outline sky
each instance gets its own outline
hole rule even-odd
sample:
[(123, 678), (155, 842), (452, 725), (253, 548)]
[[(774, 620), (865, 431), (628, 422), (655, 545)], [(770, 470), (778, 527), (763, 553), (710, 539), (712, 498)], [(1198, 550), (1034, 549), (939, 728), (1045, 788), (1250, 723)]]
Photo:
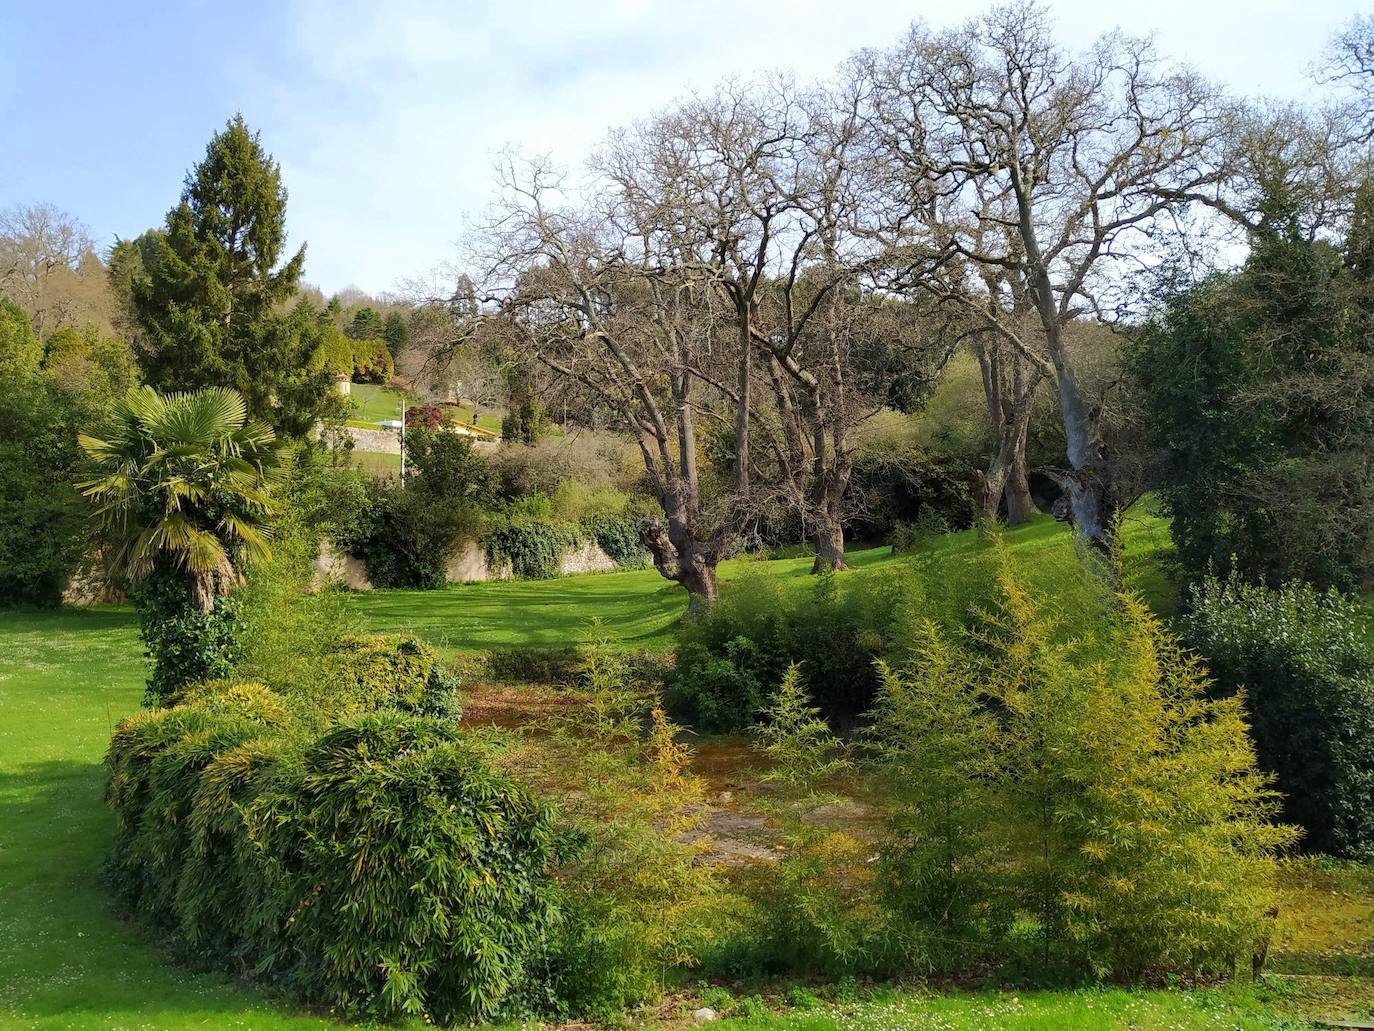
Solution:
[[(456, 257), (458, 243), (492, 202), (494, 158), (507, 145), (576, 168), (607, 132), (725, 78), (783, 69), (804, 80), (824, 77), (853, 50), (894, 44), (914, 19), (947, 26), (983, 9), (981, 4), (926, 0), (897, 3), (872, 0), (514, 0), (504, 3), (423, 0), (183, 0), (177, 3), (0, 1), (0, 207), (48, 201), (82, 219), (102, 247), (161, 223), (212, 134), (239, 111), (283, 168), (290, 244), (308, 243), (305, 279), (331, 293), (351, 285), (377, 295)], [(1065, 46), (1079, 49), (1112, 28), (1155, 37), (1158, 49), (1242, 93), (1311, 100), (1318, 92), (1308, 72), (1332, 34), (1358, 13), (1374, 11), (1374, 0), (1165, 0), (1120, 5), (1093, 0), (1053, 0), (1048, 4)]]

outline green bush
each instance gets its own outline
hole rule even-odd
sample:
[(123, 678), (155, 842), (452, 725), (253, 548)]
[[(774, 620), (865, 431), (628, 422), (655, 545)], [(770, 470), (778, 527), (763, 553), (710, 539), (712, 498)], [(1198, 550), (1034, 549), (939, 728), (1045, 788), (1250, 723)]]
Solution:
[(871, 706), (879, 681), (872, 660), (901, 654), (917, 586), (911, 569), (899, 569), (860, 577), (817, 576), (804, 584), (786, 584), (766, 572), (749, 570), (726, 588), (717, 604), (682, 630), (670, 689), (685, 719), (704, 722), (718, 730), (738, 730), (752, 722), (764, 697), (780, 683), (789, 665), (799, 664), (807, 691), (831, 722), (840, 725), (852, 723)]
[(393, 480), (375, 481), (369, 485), (367, 500), (358, 516), (338, 529), (335, 544), (366, 563), (369, 578), (376, 587), (441, 588), (447, 581), (446, 569), (455, 547), (462, 541), (481, 537), (484, 505), (490, 504), (497, 477), (467, 437), (452, 433), (418, 430), (408, 433), (407, 450), (415, 471), (402, 483)]
[(85, 417), (70, 399), (41, 376), (31, 372), (0, 371), (0, 604), (57, 604), (83, 553), (85, 507), (75, 487), (81, 460), (75, 437)]
[(581, 524), (586, 534), (596, 542), (617, 565), (623, 568), (636, 568), (644, 565), (648, 557), (640, 535), (640, 519), (635, 516), (590, 515), (583, 518)]
[(825, 808), (844, 805), (845, 797), (827, 790), (838, 777), (854, 772), (847, 749), (831, 731), (801, 684), (799, 667), (791, 666), (769, 701), (756, 735), (770, 764), (763, 778), (773, 786), (761, 802), (766, 813), (780, 830), (778, 861), (756, 870), (752, 894), (754, 908), (750, 921), (760, 964), (764, 969), (837, 975), (880, 972), (887, 952), (883, 942), (884, 921), (874, 889), (873, 844), (823, 816)]
[(162, 704), (189, 684), (231, 677), (240, 653), (240, 600), (234, 595), (217, 597), (210, 611), (203, 611), (192, 598), (184, 575), (179, 570), (159, 567), (138, 583), (131, 593), (140, 630), (152, 668), (147, 684), (146, 705)]
[(110, 744), (108, 802), (115, 811), (116, 833), (108, 874), (120, 907), (206, 961), (277, 984), (295, 996), (358, 1017), (389, 1019), (425, 1014), (443, 1022), (481, 1019), (535, 996), (547, 939), (558, 915), (551, 871), (560, 857), (558, 838), (546, 809), (462, 742), (455, 725), (392, 709), (348, 715), (319, 734), (309, 732), (289, 701), (260, 684), (216, 684), (189, 691), (181, 705), (138, 714), (120, 723)]
[(457, 679), (441, 665), (431, 646), (413, 635), (345, 635), (335, 641), (331, 654), (325, 661), (327, 687), (317, 705), (327, 706), (327, 711), (350, 713), (392, 707), (411, 712), (431, 714), (456, 714)]
[(1181, 623), (1186, 639), (1205, 656), (1221, 693), (1242, 691), (1262, 766), (1274, 772), (1284, 798), (1284, 818), (1304, 828), (1304, 847), (1347, 857), (1368, 857), (1374, 854), (1374, 656), (1365, 638), (1366, 626), (1357, 606), (1334, 592), (1324, 593), (1297, 583), (1278, 590), (1247, 585), (1234, 577), (1224, 582), (1209, 577), (1193, 592), (1191, 609)]
[(722, 902), (714, 864), (704, 861), (707, 844), (700, 834), (706, 786), (688, 770), (690, 751), (678, 740), (679, 732), (635, 674), (632, 662), (603, 637), (591, 640), (583, 655), (575, 683), (581, 706), (562, 708), (540, 725), (537, 745), (522, 754), (526, 777), (559, 788), (558, 819), (571, 838), (583, 845), (576, 860), (559, 872), (565, 916), (551, 940), (550, 987), (564, 1012), (607, 1020), (628, 1006), (658, 997), (671, 969), (694, 964), (706, 944), (727, 925), (730, 914)]
[(435, 589), (445, 585), (447, 564), (456, 545), (463, 539), (475, 539), (480, 533), (481, 520), (478, 511), (460, 500), (448, 501), (437, 499), (422, 491), (385, 480), (370, 485), (366, 516), (344, 532), (336, 543), (346, 551), (364, 561), (370, 581), (377, 587)]
[(672, 678), (670, 700), (674, 710), (689, 714), (693, 725), (699, 730), (709, 733), (736, 731), (751, 724), (765, 701), (766, 691), (757, 674), (762, 665), (756, 644), (747, 637), (740, 636), (725, 643), (723, 655), (716, 655), (697, 644), (685, 646), (677, 656), (680, 667)]
[(442, 1022), (487, 1018), (531, 988), (530, 978), (557, 913), (550, 871), (559, 854), (550, 815), (521, 786), (491, 770), (480, 755), (464, 745), (451, 725), (387, 710), (346, 718), (304, 749), (298, 763), (287, 765), (244, 814), (248, 835), (270, 860), (266, 885), (275, 903), (279, 940), (291, 963), (282, 973), (299, 993), (351, 1012), (389, 1018), (427, 1014)]

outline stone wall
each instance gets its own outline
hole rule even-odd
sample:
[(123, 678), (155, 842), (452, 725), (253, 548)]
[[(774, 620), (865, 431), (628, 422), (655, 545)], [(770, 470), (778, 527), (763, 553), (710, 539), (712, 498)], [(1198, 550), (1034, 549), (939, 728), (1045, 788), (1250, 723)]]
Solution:
[(399, 431), (387, 429), (366, 429), (347, 425), (346, 429), (352, 440), (355, 449), (362, 452), (400, 454)]
[(314, 563), (316, 582), (338, 577), (346, 587), (356, 590), (371, 590), (373, 586), (368, 576), (365, 565), (361, 560), (342, 552), (336, 552), (328, 540), (321, 542), (321, 550)]
[[(451, 583), (469, 583), (513, 579), (513, 574), (508, 562), (493, 567), (481, 543), (469, 541), (462, 544), (451, 555), (446, 567), (446, 580)], [(333, 577), (340, 577), (348, 588), (369, 591), (372, 587), (363, 562), (334, 549), (325, 541), (315, 563), (317, 580)], [(618, 568), (615, 562), (599, 545), (592, 541), (565, 555), (560, 563), (560, 575), (610, 571)]]
[(616, 562), (594, 541), (589, 541), (576, 550), (566, 554), (560, 562), (560, 574), (567, 575), (582, 573), (610, 571), (618, 568)]

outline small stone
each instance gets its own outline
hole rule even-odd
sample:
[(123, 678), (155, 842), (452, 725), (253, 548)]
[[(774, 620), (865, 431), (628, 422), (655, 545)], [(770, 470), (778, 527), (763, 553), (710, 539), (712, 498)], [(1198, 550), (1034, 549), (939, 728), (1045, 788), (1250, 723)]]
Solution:
[(704, 1007), (696, 1010), (692, 1014), (694, 1022), (698, 1025), (704, 1025), (713, 1022), (717, 1020), (717, 1014), (715, 1010), (708, 1007)]

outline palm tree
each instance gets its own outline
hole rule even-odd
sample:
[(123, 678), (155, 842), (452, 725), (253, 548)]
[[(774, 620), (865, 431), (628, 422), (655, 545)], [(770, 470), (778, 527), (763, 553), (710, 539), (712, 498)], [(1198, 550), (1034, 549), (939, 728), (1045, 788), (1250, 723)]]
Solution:
[(270, 520), (277, 507), (270, 492), (279, 475), (278, 445), (270, 427), (248, 419), (244, 398), (233, 389), (217, 388), (164, 395), (145, 385), (128, 391), (116, 404), (111, 423), (101, 436), (81, 434), (80, 444), (101, 475), (76, 486), (96, 503), (95, 516), (104, 542), (106, 560), (113, 574), (135, 584), (157, 569), (177, 570), (185, 575), (192, 600), (205, 613), (240, 581), (243, 564), (270, 555)]

